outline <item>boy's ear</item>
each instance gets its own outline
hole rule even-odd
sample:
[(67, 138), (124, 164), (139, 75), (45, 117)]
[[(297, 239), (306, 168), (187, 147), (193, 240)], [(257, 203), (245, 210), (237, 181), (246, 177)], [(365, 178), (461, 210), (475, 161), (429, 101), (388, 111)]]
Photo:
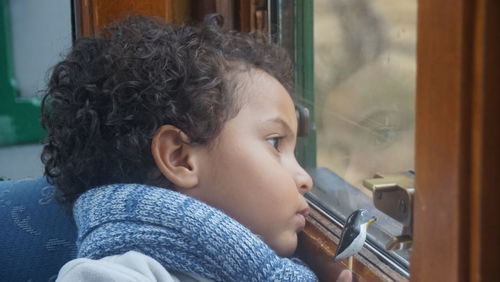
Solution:
[(152, 140), (151, 149), (152, 155), (158, 168), (163, 175), (178, 188), (188, 189), (193, 188), (197, 185), (199, 180), (196, 164), (196, 154), (193, 146), (189, 144), (189, 137), (179, 129), (177, 127), (170, 125), (162, 125), (156, 132)]

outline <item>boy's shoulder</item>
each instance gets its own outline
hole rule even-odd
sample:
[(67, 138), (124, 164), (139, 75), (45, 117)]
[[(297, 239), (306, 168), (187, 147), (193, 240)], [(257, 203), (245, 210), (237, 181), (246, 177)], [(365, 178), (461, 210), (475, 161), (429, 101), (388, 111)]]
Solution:
[(87, 258), (77, 258), (65, 264), (61, 269), (57, 280), (62, 282), (66, 281), (70, 282), (88, 281), (89, 277), (93, 281), (137, 281), (180, 282), (208, 282), (213, 281), (197, 275), (179, 272), (170, 272), (163, 267), (160, 263), (151, 257), (136, 251), (129, 251), (123, 254), (110, 256), (95, 260)]

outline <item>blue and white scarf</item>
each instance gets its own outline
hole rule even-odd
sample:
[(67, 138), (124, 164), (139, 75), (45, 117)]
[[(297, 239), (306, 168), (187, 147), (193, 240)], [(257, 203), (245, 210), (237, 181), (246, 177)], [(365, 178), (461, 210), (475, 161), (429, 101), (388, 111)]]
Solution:
[(298, 260), (280, 257), (259, 238), (248, 229), (221, 211), (199, 201), (174, 191), (157, 187), (134, 184), (116, 184), (91, 189), (79, 197), (74, 206), (74, 215), (78, 230), (78, 256), (98, 259), (108, 256), (121, 254), (134, 250), (150, 256), (162, 264), (167, 270), (197, 274), (203, 277), (217, 281), (318, 281), (313, 272)]

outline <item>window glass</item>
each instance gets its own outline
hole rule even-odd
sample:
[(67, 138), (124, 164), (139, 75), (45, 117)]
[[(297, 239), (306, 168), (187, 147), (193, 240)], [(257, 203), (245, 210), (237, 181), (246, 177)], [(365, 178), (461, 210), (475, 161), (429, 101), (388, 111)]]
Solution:
[[(377, 173), (392, 173), (414, 171), (415, 80), (416, 76), (416, 32), (417, 0), (314, 0), (314, 55), (315, 111), (317, 135), (317, 168), (314, 172), (316, 186), (324, 188), (312, 190), (313, 197), (327, 208), (341, 212), (343, 218), (357, 208), (366, 208), (372, 205), (372, 192), (363, 186), (363, 180), (372, 178)], [(381, 233), (388, 233), (387, 237), (401, 234), (403, 227), (401, 223), (381, 213), (374, 211), (379, 219), (376, 224), (382, 231), (371, 230), (371, 235), (377, 237), (378, 241), (383, 241)], [(346, 186), (355, 187), (355, 192), (346, 191)], [(408, 254), (407, 250), (399, 253), (407, 260)], [(384, 246), (387, 242), (382, 242), (380, 246)]]
[(63, 0), (15, 0), (10, 2), (9, 0), (12, 50), (15, 80), (17, 88), (21, 97), (31, 97), (38, 96), (38, 91), (42, 90), (45, 86), (47, 74), (47, 70), (55, 64), (60, 58), (60, 54), (72, 45), (71, 1)]
[(314, 9), (315, 39), (315, 84), (317, 123), (317, 160), (318, 166), (328, 167), (354, 186), (363, 189), (362, 180), (371, 177), (378, 172), (394, 172), (414, 169), (414, 114), (416, 63), (415, 57), (416, 35), (416, 0), (410, 0), (316, 0)]

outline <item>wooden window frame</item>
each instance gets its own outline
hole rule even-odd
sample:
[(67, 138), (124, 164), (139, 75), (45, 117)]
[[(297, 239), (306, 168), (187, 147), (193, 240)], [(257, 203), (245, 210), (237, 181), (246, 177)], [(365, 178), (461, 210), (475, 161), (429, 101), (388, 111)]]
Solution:
[[(498, 127), (500, 120), (500, 83), (496, 77), (500, 72), (500, 38), (498, 31), (500, 24), (500, 2), (493, 0), (451, 0), (447, 1), (419, 0), (418, 6), (417, 87), (416, 120), (416, 190), (414, 207), (413, 248), (411, 256), (410, 281), (495, 281), (495, 271), (500, 265), (496, 257), (500, 252), (500, 222), (497, 218), (500, 214), (499, 193), (496, 184), (500, 183), (497, 170), (500, 166), (500, 131)], [(300, 238), (300, 253), (313, 267), (322, 281), (334, 281), (339, 265), (330, 261), (338, 240), (339, 227), (314, 208), (305, 231)], [(362, 251), (360, 255), (355, 257), (354, 270), (361, 279), (369, 281), (387, 279), (385, 268)], [(389, 277), (399, 281), (389, 270)]]
[(497, 31), (500, 26), (500, 2), (493, 0), (479, 0), (473, 1), (461, 0), (445, 1), (419, 0), (417, 87), (416, 162), (416, 188), (414, 214), (414, 245), (411, 259), (412, 281), (495, 281), (494, 270), (500, 265), (495, 256), (500, 253), (500, 229), (498, 197), (498, 169), (500, 165), (500, 133), (498, 129), (500, 104), (500, 82), (495, 78), (500, 72), (500, 38)]

